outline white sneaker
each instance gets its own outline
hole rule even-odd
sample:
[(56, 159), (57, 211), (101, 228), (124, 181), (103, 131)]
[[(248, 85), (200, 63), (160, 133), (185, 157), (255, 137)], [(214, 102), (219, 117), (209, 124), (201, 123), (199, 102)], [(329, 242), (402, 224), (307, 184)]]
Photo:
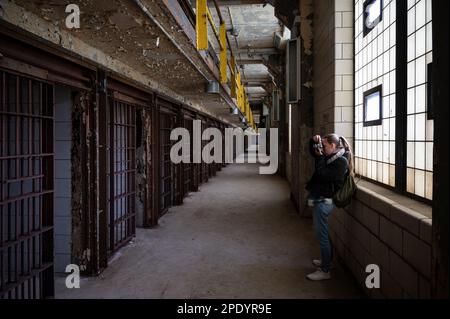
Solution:
[(326, 272), (322, 271), (319, 267), (316, 272), (309, 274), (306, 276), (309, 280), (316, 281), (327, 280), (331, 278), (331, 274), (330, 272)]

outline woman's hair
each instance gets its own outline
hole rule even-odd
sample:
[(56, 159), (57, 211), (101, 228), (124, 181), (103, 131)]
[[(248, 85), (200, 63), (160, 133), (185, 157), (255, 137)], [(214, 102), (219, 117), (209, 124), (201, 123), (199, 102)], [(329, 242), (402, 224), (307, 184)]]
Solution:
[(332, 133), (327, 135), (322, 138), (326, 139), (330, 144), (335, 144), (338, 149), (344, 149), (347, 153), (347, 157), (349, 165), (349, 171), (351, 175), (354, 175), (353, 154), (352, 149), (345, 137)]

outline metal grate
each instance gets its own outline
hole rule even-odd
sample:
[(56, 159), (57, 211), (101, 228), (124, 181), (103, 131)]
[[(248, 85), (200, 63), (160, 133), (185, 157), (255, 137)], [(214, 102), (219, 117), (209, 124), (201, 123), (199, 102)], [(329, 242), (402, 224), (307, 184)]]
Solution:
[(111, 99), (110, 118), (109, 126), (110, 132), (110, 145), (109, 152), (110, 156), (109, 175), (110, 186), (109, 193), (109, 203), (110, 207), (109, 218), (109, 235), (110, 251), (115, 251), (129, 241), (135, 234), (136, 198), (136, 106), (116, 100)]
[(54, 288), (53, 277), (53, 123), (54, 89), (52, 85), (20, 76), (0, 71), (0, 180), (0, 298), (22, 299), (43, 298), (53, 295)]

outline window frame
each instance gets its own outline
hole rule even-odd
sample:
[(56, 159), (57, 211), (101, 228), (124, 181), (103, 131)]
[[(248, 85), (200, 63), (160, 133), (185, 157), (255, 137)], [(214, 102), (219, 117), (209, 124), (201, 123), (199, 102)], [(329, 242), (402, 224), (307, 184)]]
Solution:
[[(363, 25), (363, 37), (366, 37), (371, 31), (375, 29), (375, 28), (379, 23), (383, 21), (383, 0), (365, 0), (363, 4), (363, 17), (362, 21)], [(366, 10), (369, 4), (374, 3), (377, 1), (380, 1), (380, 6), (381, 8), (379, 18), (376, 18), (378, 19), (374, 21), (374, 24), (372, 28), (367, 27), (366, 23), (365, 22), (368, 17), (368, 14)]]
[[(363, 127), (377, 126), (382, 125), (383, 97), (383, 92), (382, 85), (379, 85), (363, 93)], [(366, 101), (367, 97), (374, 94), (375, 93), (379, 93), (380, 97), (379, 104), (379, 118), (376, 120), (366, 121), (367, 107)]]
[(434, 120), (434, 109), (432, 93), (433, 91), (433, 85), (432, 81), (433, 73), (433, 62), (427, 64), (427, 76), (426, 93), (427, 109), (426, 107), (427, 120)]

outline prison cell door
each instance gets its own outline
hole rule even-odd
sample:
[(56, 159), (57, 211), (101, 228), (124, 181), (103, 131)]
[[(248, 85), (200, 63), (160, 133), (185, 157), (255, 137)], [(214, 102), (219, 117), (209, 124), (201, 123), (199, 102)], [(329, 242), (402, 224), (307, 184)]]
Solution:
[[(200, 143), (200, 149), (198, 150), (200, 154), (200, 161), (199, 163), (195, 163), (196, 183), (197, 192), (198, 190), (203, 181), (203, 169), (202, 156), (202, 152), (201, 154), (202, 149), (201, 147), (202, 143)], [(199, 128), (200, 130), (200, 141), (201, 139), (202, 129), (202, 125), (201, 123)], [(198, 121), (201, 119), (197, 116), (196, 115), (196, 120)], [(193, 134), (193, 138), (195, 137)], [(194, 152), (194, 148), (193, 151)], [(194, 157), (194, 153), (193, 154)]]
[[(201, 164), (202, 168), (202, 182), (207, 182), (209, 178), (209, 164), (205, 163), (202, 156)], [(202, 130), (202, 135), (203, 137), (203, 133), (207, 128), (208, 126), (206, 118), (204, 121), (203, 119), (201, 124)], [(209, 142), (202, 139), (202, 141), (201, 146), (202, 144), (201, 152), (203, 153), (204, 146), (205, 147), (208, 143)]]
[[(174, 196), (172, 205), (182, 205), (185, 193), (184, 190), (184, 164), (181, 162), (177, 164), (173, 163), (174, 168), (173, 172)], [(175, 122), (173, 128), (180, 128), (184, 127), (184, 117), (182, 109), (178, 108), (176, 117), (175, 118)], [(179, 141), (175, 140), (171, 141), (173, 145)]]
[[(215, 176), (215, 163), (213, 162), (209, 164), (208, 171), (209, 177), (211, 177)], [(215, 127), (214, 122), (210, 121), (209, 124), (209, 128), (213, 128)], [(211, 139), (207, 142), (210, 143), (212, 141), (212, 137), (209, 138)], [(214, 152), (210, 152), (210, 155), (214, 154), (212, 153)]]
[[(208, 174), (209, 178), (210, 178), (216, 175), (216, 165), (214, 161), (209, 164), (208, 165)], [(209, 121), (209, 128), (215, 128), (215, 124), (213, 121)], [(211, 142), (213, 137), (211, 136), (209, 141), (206, 142), (209, 143)], [(213, 155), (213, 151), (212, 152), (211, 150), (210, 155)], [(215, 152), (215, 149), (214, 150)]]
[(5, 72), (0, 69), (0, 175), (1, 179), (0, 188), (0, 298), (26, 299), (31, 298), (44, 298), (53, 295), (54, 288), (53, 279), (53, 143), (54, 87), (48, 83), (12, 73)]
[(109, 156), (108, 175), (108, 198), (109, 212), (108, 216), (109, 238), (109, 253), (113, 252), (128, 242), (135, 234), (136, 202), (136, 112), (136, 106), (130, 103), (111, 97), (109, 101), (109, 147), (108, 152)]
[[(223, 148), (222, 143), (223, 143), (222, 136), (223, 136), (222, 134), (221, 127), (219, 123), (216, 123), (216, 128), (221, 134), (220, 139), (221, 147), (220, 151), (222, 154), (223, 157), (222, 146)], [(221, 157), (220, 162), (215, 163), (215, 166), (216, 172), (219, 171), (221, 171), (223, 160)], [(219, 151), (218, 149), (217, 151)]]
[(160, 114), (160, 182), (160, 217), (167, 212), (169, 207), (173, 205), (176, 181), (175, 176), (175, 168), (170, 158), (170, 151), (173, 144), (170, 138), (170, 134), (176, 122), (176, 115), (171, 112), (165, 112), (161, 111)]
[(186, 196), (190, 191), (194, 190), (194, 166), (192, 163), (192, 149), (193, 127), (193, 123), (192, 118), (186, 117), (184, 119), (184, 127), (189, 133), (189, 137), (190, 139), (188, 144), (187, 144), (183, 146), (189, 148), (190, 155), (189, 158), (189, 163), (183, 163), (184, 185), (183, 192), (183, 196)]
[[(213, 176), (216, 176), (217, 172), (220, 171), (220, 166), (219, 168), (220, 163), (213, 162), (212, 167), (213, 165)], [(219, 130), (220, 132), (219, 125), (216, 123), (218, 122), (214, 122), (213, 126), (214, 128)], [(217, 152), (220, 150), (214, 149), (214, 152)], [(220, 141), (216, 141), (217, 143)], [(216, 155), (215, 153), (213, 154)], [(222, 142), (221, 140), (220, 142)]]
[(221, 166), (224, 167), (228, 164), (226, 162), (225, 159), (226, 150), (225, 137), (225, 127), (222, 123), (221, 125), (222, 139), (222, 162)]
[(188, 124), (188, 129), (190, 136), (190, 159), (191, 163), (190, 176), (191, 181), (190, 183), (189, 190), (194, 192), (198, 191), (199, 181), (199, 173), (198, 175), (199, 168), (199, 164), (194, 162), (194, 128), (195, 114), (192, 114), (192, 117), (187, 118)]

